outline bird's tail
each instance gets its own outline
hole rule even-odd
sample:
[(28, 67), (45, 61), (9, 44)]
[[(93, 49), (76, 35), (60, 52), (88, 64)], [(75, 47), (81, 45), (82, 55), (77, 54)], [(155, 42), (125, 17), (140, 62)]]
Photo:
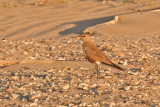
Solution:
[(120, 67), (112, 62), (111, 63), (113, 64), (107, 64), (103, 62), (102, 64), (104, 64), (110, 66), (119, 70), (124, 71), (125, 69)]

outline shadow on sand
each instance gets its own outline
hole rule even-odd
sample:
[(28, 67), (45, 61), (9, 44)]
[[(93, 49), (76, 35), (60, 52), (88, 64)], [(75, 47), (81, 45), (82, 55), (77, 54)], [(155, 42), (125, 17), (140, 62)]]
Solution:
[[(94, 25), (100, 24), (113, 20), (115, 16), (123, 15), (128, 14), (134, 13), (138, 13), (140, 11), (132, 11), (134, 12), (129, 12), (118, 14), (117, 15), (104, 17), (92, 19), (79, 21), (67, 23), (61, 24), (64, 25), (71, 24), (75, 24), (76, 26), (65, 30), (58, 33), (61, 35), (62, 36), (73, 33), (78, 34), (82, 34), (85, 29), (91, 26), (96, 26)], [(155, 8), (143, 10), (140, 12), (147, 12), (148, 11), (160, 9), (159, 7), (157, 8)], [(97, 0), (100, 1), (102, 0)]]
[(114, 16), (107, 16), (109, 17), (104, 17), (93, 19), (79, 21), (67, 23), (61, 24), (63, 25), (70, 24), (74, 24), (77, 26), (67, 29), (66, 29), (63, 31), (62, 31), (58, 33), (62, 36), (69, 34), (76, 33), (74, 34), (79, 34), (83, 33), (83, 31), (87, 28), (91, 26), (94, 26), (98, 24), (104, 23), (110, 21), (114, 19)]

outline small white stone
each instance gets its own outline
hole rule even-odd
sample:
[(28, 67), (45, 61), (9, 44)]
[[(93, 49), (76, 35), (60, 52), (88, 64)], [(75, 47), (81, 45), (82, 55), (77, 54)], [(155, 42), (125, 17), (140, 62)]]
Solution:
[(28, 52), (24, 52), (25, 55), (28, 55)]
[(126, 91), (131, 89), (131, 86), (124, 86), (124, 88)]
[(12, 76), (11, 79), (14, 80), (18, 80), (18, 77), (16, 76)]
[(30, 100), (34, 100), (41, 97), (42, 96), (39, 92), (38, 94), (36, 94), (29, 98)]
[(88, 90), (88, 87), (83, 87), (84, 90)]
[(117, 105), (113, 102), (111, 102), (110, 105), (110, 107), (113, 107)]
[(15, 99), (20, 96), (18, 94), (14, 94), (12, 95), (13, 99)]
[(31, 102), (30, 107), (37, 107), (37, 103), (32, 103)]
[(70, 105), (69, 103), (69, 107), (73, 107), (75, 105), (71, 103)]
[(89, 87), (93, 88), (96, 88), (97, 86), (97, 84), (94, 84)]
[(122, 64), (124, 65), (128, 65), (127, 61), (126, 61)]
[(82, 83), (78, 85), (78, 88), (85, 89), (83, 90), (88, 90), (88, 84), (84, 83)]
[(68, 90), (70, 86), (69, 85), (70, 84), (65, 85), (63, 88), (64, 90)]
[(80, 95), (76, 94), (75, 97), (80, 97)]
[(50, 48), (53, 49), (51, 50), (55, 49), (55, 46), (54, 46)]
[(56, 60), (63, 61), (66, 59), (61, 57), (60, 57)]

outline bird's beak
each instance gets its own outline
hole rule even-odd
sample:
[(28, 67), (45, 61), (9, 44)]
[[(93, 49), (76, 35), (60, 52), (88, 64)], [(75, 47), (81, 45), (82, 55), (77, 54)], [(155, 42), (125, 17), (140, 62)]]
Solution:
[(75, 39), (80, 40), (81, 38), (81, 36), (77, 36), (76, 38), (75, 36)]
[(91, 36), (97, 33), (93, 32), (85, 32), (84, 30), (83, 34), (86, 34)]

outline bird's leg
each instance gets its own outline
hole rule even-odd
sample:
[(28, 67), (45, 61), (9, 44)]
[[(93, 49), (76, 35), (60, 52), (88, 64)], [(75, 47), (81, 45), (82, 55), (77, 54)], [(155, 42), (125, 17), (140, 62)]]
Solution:
[(98, 65), (99, 64), (95, 63), (95, 68), (97, 76), (98, 79), (100, 75), (99, 73), (98, 66)]
[(99, 64), (95, 63), (95, 69), (93, 73), (90, 78), (91, 78), (95, 75), (93, 74), (97, 74), (97, 78), (99, 78), (100, 73), (99, 75), (98, 65)]

